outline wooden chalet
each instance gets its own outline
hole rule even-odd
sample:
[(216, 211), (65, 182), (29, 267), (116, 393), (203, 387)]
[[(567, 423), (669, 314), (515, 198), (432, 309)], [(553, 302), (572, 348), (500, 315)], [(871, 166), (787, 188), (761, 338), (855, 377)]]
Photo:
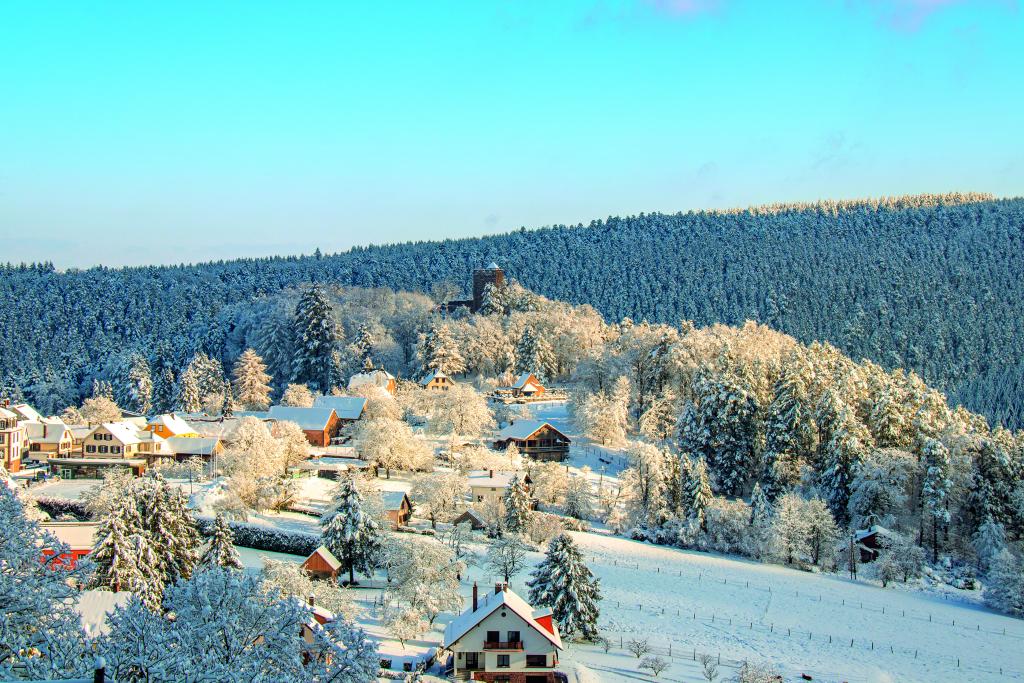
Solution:
[(340, 561), (325, 546), (321, 545), (302, 563), (301, 568), (313, 578), (326, 579), (335, 579), (341, 570), (342, 566)]
[(546, 393), (546, 389), (533, 373), (521, 373), (514, 382), (509, 387), (499, 387), (496, 393), (499, 395), (511, 396), (517, 398), (537, 398)]
[(510, 444), (515, 443), (521, 454), (540, 460), (562, 461), (568, 456), (571, 440), (548, 422), (535, 420), (521, 420), (507, 426), (498, 433), (493, 445), (496, 450), (506, 450)]
[(440, 370), (434, 370), (421, 380), (419, 383), (422, 388), (429, 391), (448, 391), (455, 383), (453, 379)]
[(485, 529), (487, 525), (481, 515), (471, 508), (468, 508), (451, 522), (453, 525), (462, 524), (469, 524), (473, 531)]
[(412, 514), (412, 505), (407, 493), (400, 491), (386, 491), (382, 493), (382, 499), (385, 513), (388, 519), (396, 528), (400, 526), (406, 526)]

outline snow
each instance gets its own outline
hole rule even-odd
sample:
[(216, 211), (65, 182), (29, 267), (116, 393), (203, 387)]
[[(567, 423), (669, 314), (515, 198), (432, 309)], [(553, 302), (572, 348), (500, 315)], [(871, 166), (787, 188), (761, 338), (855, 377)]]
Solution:
[(105, 590), (84, 590), (79, 593), (79, 598), (75, 606), (76, 611), (80, 614), (83, 627), (89, 637), (96, 637), (109, 631), (106, 621), (108, 616), (116, 607), (125, 605), (130, 599), (132, 594), (124, 591), (117, 593)]
[(279, 553), (253, 549), (235, 545), (234, 547), (238, 553), (243, 566), (248, 571), (257, 572), (263, 569), (265, 559), (301, 564), (305, 558), (297, 555), (283, 553)]

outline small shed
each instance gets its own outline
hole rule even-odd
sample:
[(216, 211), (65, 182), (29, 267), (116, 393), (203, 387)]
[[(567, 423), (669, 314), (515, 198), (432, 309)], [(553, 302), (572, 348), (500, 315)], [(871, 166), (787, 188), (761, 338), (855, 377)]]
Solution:
[(510, 394), (515, 397), (533, 398), (542, 396), (546, 391), (546, 389), (533, 373), (527, 372), (519, 375), (513, 384), (505, 389)]
[(412, 504), (407, 494), (402, 491), (386, 491), (382, 493), (382, 499), (385, 513), (390, 522), (396, 527), (406, 525), (411, 517), (412, 511)]
[(466, 510), (452, 521), (453, 525), (468, 523), (472, 530), (480, 530), (486, 528), (486, 523), (480, 515), (480, 514), (471, 508), (467, 508)]
[(337, 577), (342, 567), (341, 562), (322, 544), (302, 563), (301, 568), (309, 574), (312, 578), (329, 579), (333, 579)]

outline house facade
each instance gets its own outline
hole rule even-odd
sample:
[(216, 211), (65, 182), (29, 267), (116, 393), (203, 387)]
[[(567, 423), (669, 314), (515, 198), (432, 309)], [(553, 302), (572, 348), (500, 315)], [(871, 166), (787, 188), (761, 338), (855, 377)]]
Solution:
[(532, 482), (525, 472), (486, 470), (470, 471), (467, 477), (473, 504), (490, 503), (503, 500), (506, 492), (514, 478), (518, 477), (525, 484), (528, 492)]
[(520, 420), (506, 427), (499, 432), (493, 445), (496, 450), (506, 450), (511, 443), (515, 443), (521, 454), (540, 460), (562, 461), (568, 457), (571, 440), (566, 436), (547, 422), (534, 420)]
[(147, 457), (164, 454), (163, 439), (149, 432), (145, 432), (133, 422), (121, 421), (100, 424), (90, 430), (83, 439), (80, 454), (72, 454), (72, 457), (50, 457), (49, 464), (52, 472), (64, 478), (100, 478), (107, 469), (114, 467), (128, 468), (137, 476), (144, 473), (148, 464)]
[(397, 383), (396, 378), (382, 367), (375, 368), (371, 360), (367, 359), (361, 372), (350, 377), (347, 386), (349, 390), (354, 390), (364, 386), (374, 386), (385, 389), (390, 395), (395, 395), (397, 391)]
[(317, 407), (296, 407), (275, 405), (270, 408), (266, 415), (271, 419), (277, 421), (289, 421), (297, 423), (303, 431), (308, 441), (311, 445), (323, 447), (331, 444), (331, 440), (338, 435), (341, 426), (341, 422), (333, 408)]
[(411, 517), (412, 511), (412, 505), (407, 493), (400, 491), (383, 491), (381, 495), (386, 517), (394, 527), (405, 526)]
[(22, 466), (22, 456), (27, 444), (25, 427), (21, 423), (17, 414), (4, 406), (0, 411), (0, 465), (11, 473), (20, 471)]
[(455, 383), (453, 379), (440, 370), (434, 370), (421, 380), (419, 383), (422, 388), (429, 391), (448, 391)]
[[(91, 553), (95, 544), (95, 535), (99, 525), (94, 522), (42, 522), (39, 530), (51, 535), (58, 541), (68, 547), (67, 551), (60, 554), (55, 560), (51, 560), (53, 566), (59, 565), (74, 568), (81, 559)], [(44, 545), (42, 552), (42, 558), (53, 558), (56, 549)]]
[(313, 578), (324, 579), (333, 579), (337, 577), (342, 567), (341, 563), (331, 551), (321, 544), (301, 565), (302, 569)]
[(198, 437), (199, 434), (196, 429), (178, 415), (171, 413), (158, 415), (149, 420), (144, 429), (166, 439), (174, 437)]
[(555, 673), (562, 645), (557, 626), (549, 610), (536, 610), (504, 584), (496, 584), (493, 592), (480, 596), (474, 583), (472, 603), (469, 608), (446, 626), (442, 647), (452, 653), (452, 672), (455, 678), (494, 683), (555, 683)]
[(512, 385), (505, 387), (501, 387), (496, 391), (500, 395), (511, 396), (517, 398), (537, 398), (546, 393), (546, 389), (533, 373), (521, 373)]
[(38, 421), (27, 421), (22, 423), (26, 430), (26, 436), (28, 443), (28, 461), (46, 464), (50, 458), (70, 457), (74, 447), (74, 437), (72, 431), (59, 417), (42, 418)]

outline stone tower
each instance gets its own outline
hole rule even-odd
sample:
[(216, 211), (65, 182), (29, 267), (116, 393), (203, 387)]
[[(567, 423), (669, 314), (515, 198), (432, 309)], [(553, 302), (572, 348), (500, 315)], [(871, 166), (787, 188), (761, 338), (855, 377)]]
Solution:
[(475, 312), (479, 310), (482, 304), (485, 289), (488, 284), (498, 287), (503, 286), (505, 281), (504, 272), (496, 263), (492, 262), (484, 268), (474, 269), (473, 274), (473, 288), (472, 311)]

